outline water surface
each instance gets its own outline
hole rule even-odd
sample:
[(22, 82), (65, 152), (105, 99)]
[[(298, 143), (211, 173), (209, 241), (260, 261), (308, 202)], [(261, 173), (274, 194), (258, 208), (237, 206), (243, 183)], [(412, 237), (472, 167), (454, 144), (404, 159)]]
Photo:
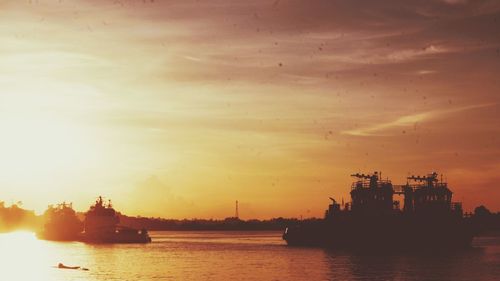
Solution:
[[(500, 237), (484, 237), (475, 239), (473, 250), (444, 254), (434, 253), (416, 255), (400, 254), (383, 255), (377, 254), (360, 254), (332, 251), (314, 248), (297, 248), (287, 247), (281, 239), (279, 232), (152, 232), (153, 243), (144, 245), (89, 245), (77, 242), (64, 243), (37, 240), (32, 233), (16, 233), (0, 234), (0, 259), (2, 280), (149, 280), (284, 280), (288, 281), (303, 280), (496, 280), (500, 274)], [(60, 262), (69, 265), (78, 265), (91, 269), (88, 271), (58, 269), (54, 267)]]

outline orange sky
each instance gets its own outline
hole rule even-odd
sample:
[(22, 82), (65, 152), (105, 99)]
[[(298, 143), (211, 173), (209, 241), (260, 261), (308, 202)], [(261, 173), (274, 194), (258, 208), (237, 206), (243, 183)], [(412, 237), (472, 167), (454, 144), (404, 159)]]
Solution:
[(348, 199), (350, 173), (380, 171), (397, 183), (404, 183), (408, 174), (424, 174), (435, 170), (445, 175), (455, 193), (455, 200), (463, 201), (467, 211), (482, 203), (493, 210), (500, 210), (500, 78), (500, 5), (498, 1), (437, 0), (433, 1), (305, 1), (178, 1), (32, 0), (28, 1), (0, 1), (0, 196), (7, 203), (22, 200), (25, 207), (41, 212), (50, 202), (71, 201), (83, 212), (98, 194), (112, 198), (118, 210), (134, 215), (173, 217), (222, 218), (234, 214), (234, 200), (239, 200), (241, 218), (266, 218), (280, 216), (322, 216), (331, 196)]

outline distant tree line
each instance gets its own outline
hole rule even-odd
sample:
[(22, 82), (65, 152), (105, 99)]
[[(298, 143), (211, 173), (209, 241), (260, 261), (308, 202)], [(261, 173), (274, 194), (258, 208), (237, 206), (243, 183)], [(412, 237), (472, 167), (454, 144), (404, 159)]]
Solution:
[(479, 234), (487, 234), (493, 232), (500, 233), (500, 212), (493, 213), (484, 206), (482, 205), (475, 208), (474, 212), (471, 218)]
[(120, 215), (120, 224), (129, 227), (140, 229), (146, 229), (155, 231), (168, 230), (239, 230), (283, 230), (285, 227), (296, 224), (300, 221), (295, 218), (275, 218), (267, 220), (258, 220), (254, 219), (248, 220), (243, 220), (233, 217), (221, 220), (207, 219), (185, 219), (181, 220), (157, 218), (131, 217), (124, 215)]
[(9, 207), (5, 207), (5, 202), (0, 202), (0, 232), (8, 232), (18, 230), (29, 230), (33, 231), (37, 230), (40, 226), (41, 222), (41, 218), (35, 215), (34, 211), (24, 209), (20, 207), (21, 203), (13, 204)]

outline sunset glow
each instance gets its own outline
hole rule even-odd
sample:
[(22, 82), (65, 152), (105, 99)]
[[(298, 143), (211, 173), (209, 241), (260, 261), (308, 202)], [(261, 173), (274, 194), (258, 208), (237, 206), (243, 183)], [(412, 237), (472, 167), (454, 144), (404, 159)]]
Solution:
[(172, 218), (225, 218), (233, 215), (235, 199), (239, 201), (241, 218), (300, 217), (322, 216), (330, 197), (347, 200), (352, 173), (380, 171), (396, 183), (405, 183), (408, 174), (442, 173), (468, 212), (482, 203), (492, 210), (500, 210), (500, 47), (500, 5), (498, 1), (428, 1), (428, 5), (419, 5), (419, 1), (367, 1), (361, 8), (351, 2), (323, 1), (157, 1), (34, 0), (30, 1), (0, 1), (0, 201), (23, 202), (23, 207), (41, 213), (48, 205), (64, 201), (74, 203), (75, 209), (84, 212), (99, 194), (113, 200), (116, 208), (126, 214)]

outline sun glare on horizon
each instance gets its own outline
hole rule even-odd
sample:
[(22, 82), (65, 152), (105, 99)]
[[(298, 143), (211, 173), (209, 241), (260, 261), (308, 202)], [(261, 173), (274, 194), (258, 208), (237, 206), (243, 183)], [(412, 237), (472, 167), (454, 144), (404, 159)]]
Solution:
[(66, 189), (70, 189), (72, 181), (79, 178), (87, 171), (94, 169), (99, 163), (98, 131), (87, 123), (88, 119), (75, 109), (75, 104), (82, 95), (77, 85), (65, 83), (58, 83), (50, 79), (33, 81), (28, 81), (23, 77), (9, 83), (11, 87), (5, 86), (0, 99), (0, 131), (2, 135), (0, 139), (0, 167), (2, 174), (0, 182), (3, 187), (4, 196), (7, 194), (15, 200), (25, 200), (29, 202), (32, 198), (22, 198), (31, 193), (38, 197), (40, 202), (36, 202), (37, 212), (43, 212), (37, 208), (45, 206), (51, 202), (48, 194), (67, 193)]

